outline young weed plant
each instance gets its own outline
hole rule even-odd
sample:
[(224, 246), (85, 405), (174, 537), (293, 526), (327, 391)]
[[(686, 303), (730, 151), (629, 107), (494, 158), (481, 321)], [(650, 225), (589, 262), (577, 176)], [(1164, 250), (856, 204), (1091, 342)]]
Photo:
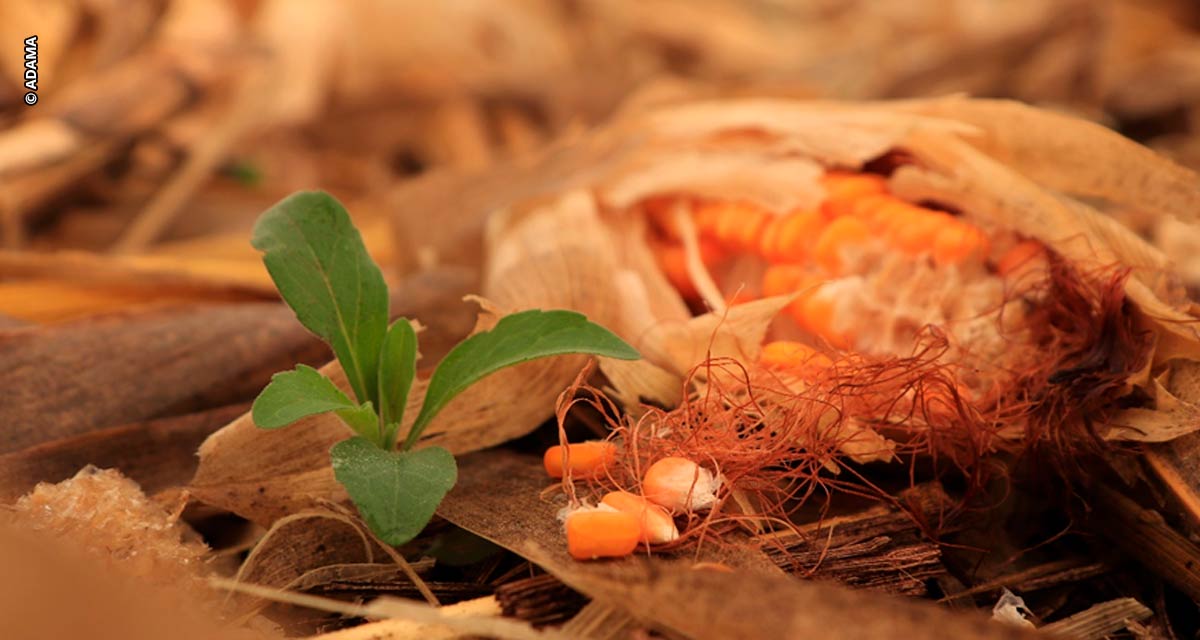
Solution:
[(252, 245), (264, 253), (263, 260), (281, 295), (303, 325), (330, 345), (353, 391), (353, 400), (315, 369), (301, 364), (294, 370), (276, 374), (252, 405), (252, 418), (260, 429), (277, 429), (314, 414), (335, 413), (356, 435), (331, 448), (332, 468), (370, 528), (382, 541), (395, 546), (410, 541), (422, 531), (458, 476), (453, 454), (441, 447), (413, 448), (432, 419), (456, 396), (487, 375), (507, 367), (543, 357), (576, 353), (636, 360), (640, 354), (620, 338), (576, 312), (529, 310), (505, 316), (489, 331), (475, 334), (454, 347), (433, 371), (421, 408), (397, 451), (396, 445), (409, 392), (416, 376), (417, 337), (411, 322), (403, 317), (388, 325), (389, 295), (382, 273), (365, 249), (362, 239), (341, 203), (325, 192), (301, 192), (286, 198), (262, 214), (254, 229)]

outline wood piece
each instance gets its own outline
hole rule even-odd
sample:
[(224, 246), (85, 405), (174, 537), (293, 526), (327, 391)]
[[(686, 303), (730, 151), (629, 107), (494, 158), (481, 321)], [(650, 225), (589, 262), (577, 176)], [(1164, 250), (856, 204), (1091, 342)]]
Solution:
[[(927, 594), (927, 581), (946, 574), (938, 545), (926, 538), (914, 516), (894, 505), (879, 504), (856, 513), (832, 517), (798, 527), (796, 531), (801, 537), (787, 531), (760, 537), (765, 543), (768, 555), (782, 568), (806, 576), (833, 580), (854, 587), (914, 596)], [(921, 521), (939, 521), (941, 512), (949, 508), (951, 501), (939, 484), (932, 483), (919, 486), (902, 493), (898, 500), (920, 514)]]
[(1159, 512), (1142, 506), (1113, 488), (1102, 485), (1093, 494), (1096, 513), (1091, 522), (1091, 528), (1108, 539), (1147, 568), (1194, 600), (1200, 600), (1200, 548), (1168, 525)]
[(1151, 617), (1154, 612), (1133, 598), (1120, 598), (1095, 605), (1081, 612), (1059, 621), (1045, 625), (1038, 630), (1044, 634), (1064, 638), (1070, 638), (1080, 640), (1099, 640), (1125, 628), (1130, 621), (1140, 622)]
[(562, 627), (563, 634), (573, 637), (587, 638), (591, 640), (613, 640), (630, 638), (636, 623), (629, 614), (622, 610), (603, 603), (593, 601), (585, 605), (583, 609)]
[(942, 601), (946, 602), (1005, 588), (1021, 593), (1025, 593), (1090, 579), (1110, 573), (1112, 568), (1103, 562), (1086, 562), (1080, 559), (1067, 559), (1037, 565), (1021, 571), (1001, 576), (982, 584), (947, 595)]
[(1169, 442), (1149, 446), (1144, 456), (1147, 465), (1168, 492), (1178, 508), (1187, 518), (1190, 526), (1193, 530), (1200, 531), (1200, 434), (1188, 434)]
[(0, 416), (0, 454), (18, 451), (40, 443), (71, 437), (103, 428), (189, 412), (251, 399), (276, 372), (299, 362), (317, 363), (327, 359), (327, 349), (300, 326), (289, 309), (278, 303), (249, 303), (229, 305), (195, 306), (95, 318), (58, 326), (20, 329), (0, 333), (0, 387), (5, 388), (5, 409)]
[(73, 476), (79, 469), (89, 464), (102, 468), (115, 468), (134, 481), (149, 495), (166, 488), (185, 484), (194, 472), (197, 462), (194, 452), (204, 438), (247, 409), (249, 403), (240, 403), (191, 414), (124, 425), (45, 443), (0, 456), (0, 502), (8, 502), (26, 493), (39, 482), (57, 482)]
[(504, 615), (528, 621), (536, 627), (560, 624), (576, 615), (587, 603), (586, 597), (562, 583), (558, 578), (548, 573), (502, 584), (496, 588), (495, 595)]
[(692, 560), (672, 561), (657, 557), (632, 557), (620, 561), (583, 563), (569, 559), (558, 522), (553, 515), (560, 505), (539, 498), (540, 488), (547, 484), (535, 458), (502, 451), (486, 451), (459, 458), (459, 483), (438, 510), (444, 518), (512, 550), (538, 564), (576, 590), (606, 604), (631, 613), (643, 623), (671, 630), (693, 638), (809, 637), (869, 639), (903, 637), (918, 639), (953, 637), (970, 640), (989, 638), (1036, 638), (1031, 631), (1000, 626), (983, 616), (958, 614), (931, 604), (904, 600), (884, 595), (855, 592), (830, 584), (800, 581), (765, 567), (750, 549), (736, 543), (710, 547), (688, 558), (719, 562), (725, 566), (719, 569), (696, 566)]

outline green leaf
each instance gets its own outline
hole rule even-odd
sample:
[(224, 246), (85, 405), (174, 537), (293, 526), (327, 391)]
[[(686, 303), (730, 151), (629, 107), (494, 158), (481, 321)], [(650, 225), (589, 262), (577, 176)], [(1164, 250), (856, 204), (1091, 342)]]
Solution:
[(503, 317), (492, 330), (474, 335), (460, 343), (446, 355), (433, 374), (421, 410), (408, 435), (404, 447), (410, 450), (433, 417), (452, 399), (480, 379), (503, 368), (538, 358), (571, 353), (582, 353), (631, 360), (641, 357), (636, 350), (607, 329), (589, 321), (580, 313), (562, 310), (545, 311), (528, 310)]
[(385, 431), (385, 448), (390, 450), (394, 444), (395, 430), (402, 420), (411, 386), (416, 375), (417, 343), (417, 336), (409, 320), (402, 318), (395, 321), (389, 329), (383, 341), (379, 363), (379, 401), (382, 420), (387, 427)]
[(438, 446), (414, 451), (396, 452), (384, 450), (361, 438), (353, 438), (336, 444), (330, 452), (336, 479), (344, 486), (370, 528), (383, 542), (395, 546), (409, 542), (421, 532), (432, 517), (438, 505), (457, 480), (457, 468), (452, 453)]
[(381, 430), (379, 420), (372, 403), (368, 401), (352, 408), (337, 411), (336, 414), (356, 433), (380, 447), (384, 447), (384, 432)]
[(298, 365), (295, 370), (275, 374), (267, 386), (254, 401), (251, 412), (253, 421), (259, 428), (274, 429), (286, 426), (302, 418), (328, 412), (334, 412), (356, 432), (375, 441), (381, 441), (377, 418), (370, 402), (358, 406), (351, 400), (327, 378), (308, 365)]
[(289, 196), (266, 211), (255, 224), (252, 245), (264, 253), (263, 260), (280, 293), (305, 327), (329, 343), (342, 366), (359, 402), (378, 402), (377, 376), (380, 347), (387, 326), (388, 292), (380, 270), (368, 254), (360, 236), (342, 205), (329, 194), (322, 192), (301, 192)]

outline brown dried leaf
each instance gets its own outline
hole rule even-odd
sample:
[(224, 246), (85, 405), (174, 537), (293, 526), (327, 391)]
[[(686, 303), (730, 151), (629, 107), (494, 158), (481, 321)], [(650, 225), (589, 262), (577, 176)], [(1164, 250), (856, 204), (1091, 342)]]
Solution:
[[(355, 520), (345, 515), (331, 511), (306, 511), (278, 519), (254, 548), (238, 570), (237, 581), (287, 590), (302, 590), (302, 580), (309, 572), (334, 565), (372, 562), (379, 557), (385, 557), (383, 551)], [(252, 606), (258, 600), (250, 599), (241, 605), (247, 607)]]
[(272, 373), (300, 361), (320, 360), (328, 350), (302, 328), (285, 306), (271, 302), (191, 307), (95, 318), (52, 327), (17, 329), (0, 334), (0, 359), (6, 363), (0, 377), (6, 396), (6, 408), (0, 419), (0, 453), (18, 451), (40, 443), (74, 436), (98, 429), (246, 400), (266, 383)]
[(576, 562), (567, 557), (563, 535), (555, 514), (561, 505), (538, 498), (546, 481), (536, 458), (497, 451), (479, 453), (460, 459), (460, 482), (443, 503), (438, 513), (451, 521), (520, 554), (559, 577), (570, 586), (602, 602), (631, 613), (650, 626), (666, 628), (693, 638), (790, 637), (857, 638), (1032, 638), (1032, 634), (993, 624), (984, 617), (965, 616), (928, 604), (851, 591), (831, 585), (798, 581), (763, 563), (765, 557), (751, 547), (736, 544), (705, 547), (697, 561), (722, 563), (727, 569), (715, 569), (685, 561), (671, 561), (640, 556), (611, 562)]
[(186, 484), (194, 472), (196, 464), (195, 451), (204, 438), (249, 408), (243, 403), (192, 414), (120, 426), (48, 442), (22, 450), (0, 456), (0, 502), (8, 502), (31, 490), (37, 482), (57, 482), (69, 478), (86, 465), (92, 464), (102, 468), (116, 469), (139, 485), (146, 493), (153, 494), (161, 490)]
[(968, 138), (976, 147), (1037, 182), (1064, 193), (1102, 198), (1131, 207), (1172, 215), (1189, 222), (1200, 222), (1200, 192), (1196, 188), (1197, 179), (1194, 173), (1100, 125), (1077, 118), (1008, 101), (953, 98), (902, 103), (901, 110), (955, 120), (975, 126), (983, 135)]

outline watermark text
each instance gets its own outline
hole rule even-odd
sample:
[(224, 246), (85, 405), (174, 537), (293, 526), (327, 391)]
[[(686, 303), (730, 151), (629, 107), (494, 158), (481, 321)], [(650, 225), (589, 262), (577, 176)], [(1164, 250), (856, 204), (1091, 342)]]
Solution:
[(27, 90), (24, 96), (26, 104), (32, 106), (38, 102), (38, 39), (37, 35), (28, 36), (24, 41), (24, 85)]

